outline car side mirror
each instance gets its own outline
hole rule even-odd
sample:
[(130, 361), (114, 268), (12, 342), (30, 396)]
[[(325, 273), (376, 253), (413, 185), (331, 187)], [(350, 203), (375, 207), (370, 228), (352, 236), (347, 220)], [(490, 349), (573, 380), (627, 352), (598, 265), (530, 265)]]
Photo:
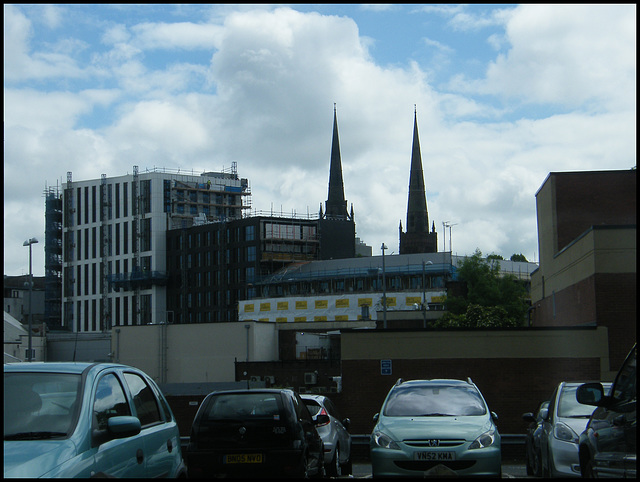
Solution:
[(536, 422), (536, 419), (533, 413), (532, 412), (528, 412), (523, 414), (522, 415), (522, 419), (527, 422), (534, 423)]
[(497, 422), (498, 421), (498, 417), (497, 413), (496, 413), (492, 411), (491, 410), (491, 415), (493, 419), (493, 420)]
[(373, 417), (373, 421), (376, 422), (377, 422), (377, 421), (379, 417), (379, 413), (376, 413)]
[(345, 418), (342, 422), (343, 425), (346, 430), (348, 430), (349, 427), (351, 422), (349, 418)]
[(124, 438), (134, 436), (140, 433), (141, 429), (141, 422), (137, 417), (129, 416), (116, 416), (108, 419), (107, 426), (109, 433), (115, 438)]
[(549, 415), (548, 408), (544, 408), (540, 410), (540, 418), (543, 420), (547, 420)]
[(129, 416), (115, 416), (107, 419), (107, 426), (106, 430), (93, 430), (92, 435), (92, 447), (96, 447), (110, 440), (134, 436), (140, 433), (141, 429), (141, 425), (140, 421), (137, 417)]
[(604, 389), (601, 383), (594, 382), (592, 383), (586, 383), (579, 386), (576, 391), (576, 398), (579, 403), (587, 405), (601, 406), (605, 398), (604, 393)]

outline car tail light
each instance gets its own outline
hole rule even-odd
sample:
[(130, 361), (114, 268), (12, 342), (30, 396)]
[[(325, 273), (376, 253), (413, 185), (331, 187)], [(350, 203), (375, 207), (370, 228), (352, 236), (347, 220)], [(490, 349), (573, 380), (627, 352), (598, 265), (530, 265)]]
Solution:
[(321, 411), (318, 413), (316, 426), (318, 426), (318, 427), (327, 425), (330, 423), (330, 419), (328, 414), (324, 408), (321, 408)]

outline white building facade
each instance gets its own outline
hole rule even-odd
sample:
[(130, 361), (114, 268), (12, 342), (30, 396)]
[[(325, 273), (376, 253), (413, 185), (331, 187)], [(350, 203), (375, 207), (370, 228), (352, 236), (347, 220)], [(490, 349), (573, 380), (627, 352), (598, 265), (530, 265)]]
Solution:
[(132, 173), (122, 176), (73, 182), (71, 173), (67, 173), (67, 183), (63, 184), (63, 228), (62, 325), (76, 332), (105, 332), (116, 326), (156, 324), (173, 322), (166, 306), (167, 273), (166, 266), (166, 234), (169, 229), (187, 228), (200, 221), (217, 221), (242, 218), (244, 209), (250, 209), (250, 188), (247, 179), (238, 178), (234, 162), (231, 172), (206, 172), (198, 174), (156, 169), (139, 172), (135, 165)]

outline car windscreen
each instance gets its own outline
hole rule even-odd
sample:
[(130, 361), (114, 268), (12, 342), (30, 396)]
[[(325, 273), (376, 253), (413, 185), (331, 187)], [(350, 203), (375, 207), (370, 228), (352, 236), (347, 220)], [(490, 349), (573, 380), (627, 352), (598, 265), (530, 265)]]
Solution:
[(205, 414), (205, 418), (209, 420), (241, 420), (265, 418), (278, 420), (282, 412), (282, 403), (280, 394), (255, 392), (255, 393), (223, 394), (213, 396), (208, 405)]
[[(567, 386), (565, 385), (562, 390), (559, 401), (557, 413), (558, 417), (575, 418), (589, 418), (594, 411), (594, 407), (590, 405), (580, 404), (576, 398), (577, 385), (573, 386)], [(611, 385), (610, 383), (602, 383), (606, 394)]]
[(386, 416), (396, 417), (419, 416), (478, 416), (486, 414), (486, 405), (476, 389), (471, 386), (427, 385), (429, 386), (401, 386), (394, 389), (386, 402), (383, 413)]
[(30, 440), (65, 437), (70, 434), (76, 421), (80, 398), (81, 376), (77, 374), (47, 373), (4, 373), (4, 440)]

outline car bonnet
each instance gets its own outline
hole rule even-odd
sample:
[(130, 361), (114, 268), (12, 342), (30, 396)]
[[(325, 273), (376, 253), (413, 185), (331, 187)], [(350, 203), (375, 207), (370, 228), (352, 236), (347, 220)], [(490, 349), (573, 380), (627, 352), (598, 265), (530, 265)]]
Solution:
[(491, 429), (493, 425), (488, 415), (476, 416), (416, 417), (385, 417), (380, 420), (376, 429), (385, 433), (393, 439), (398, 441), (407, 440), (434, 439), (463, 439), (469, 441), (473, 441), (481, 434)]
[(40, 440), (18, 441), (4, 441), (4, 478), (10, 478), (17, 477), (36, 478), (44, 475), (75, 456), (77, 452), (76, 447), (72, 440), (67, 439), (63, 440)]

